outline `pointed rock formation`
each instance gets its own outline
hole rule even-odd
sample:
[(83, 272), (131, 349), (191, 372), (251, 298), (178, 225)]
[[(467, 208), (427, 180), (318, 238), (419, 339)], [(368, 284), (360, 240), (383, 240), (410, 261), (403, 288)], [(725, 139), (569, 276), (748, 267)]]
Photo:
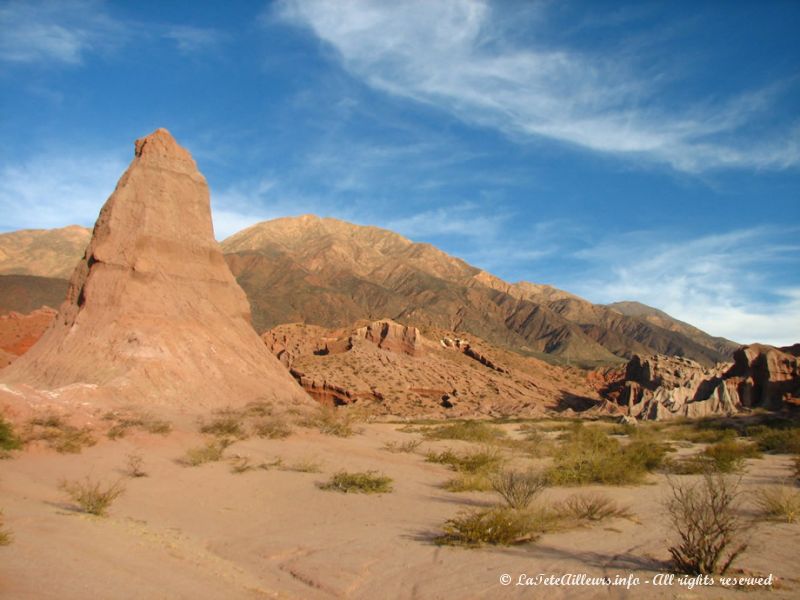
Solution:
[(75, 384), (88, 384), (132, 401), (171, 403), (187, 408), (242, 404), (257, 399), (283, 404), (312, 402), (271, 354), (251, 327), (249, 302), (229, 271), (213, 234), (208, 187), (188, 151), (179, 146), (167, 130), (160, 129), (135, 143), (135, 157), (100, 213), (89, 244), (70, 281), (67, 298), (52, 326), (31, 350), (0, 373), (0, 381), (52, 390)]

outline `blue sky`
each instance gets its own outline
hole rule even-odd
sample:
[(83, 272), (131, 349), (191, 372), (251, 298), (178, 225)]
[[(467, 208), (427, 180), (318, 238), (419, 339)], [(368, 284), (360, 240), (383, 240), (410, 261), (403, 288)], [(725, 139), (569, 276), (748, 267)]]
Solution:
[(415, 241), (426, 241), (508, 280), (548, 283), (598, 302), (638, 299), (711, 332), (742, 342), (800, 342), (800, 5), (796, 2), (488, 2), (453, 0), (406, 2), (287, 1), (269, 2), (85, 2), (0, 2), (0, 231), (91, 223), (132, 156), (133, 139), (165, 126), (192, 152), (210, 184), (216, 231), (220, 239), (258, 220), (309, 212), (397, 230)]

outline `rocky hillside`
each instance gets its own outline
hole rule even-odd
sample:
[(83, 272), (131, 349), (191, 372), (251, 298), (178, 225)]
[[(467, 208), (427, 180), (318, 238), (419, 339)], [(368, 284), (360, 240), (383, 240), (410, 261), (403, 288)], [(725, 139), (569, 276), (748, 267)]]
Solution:
[(75, 225), (48, 230), (22, 230), (0, 235), (0, 274), (31, 275), (50, 278), (67, 279), (71, 276), (75, 266), (82, 256), (91, 235), (91, 230)]
[(227, 261), (251, 301), (256, 329), (264, 330), (285, 322), (303, 322), (328, 327), (341, 327), (360, 319), (388, 318), (419, 327), (431, 327), (473, 334), (492, 343), (534, 356), (554, 356), (567, 363), (585, 365), (621, 362), (635, 354), (660, 353), (687, 357), (709, 366), (729, 358), (736, 345), (693, 330), (691, 334), (672, 325), (679, 321), (656, 322), (644, 316), (627, 314), (612, 307), (597, 305), (555, 288), (526, 282), (511, 284), (428, 245), (415, 243), (393, 232), (308, 215), (259, 223), (234, 235), (222, 243)]
[(537, 359), (494, 347), (479, 339), (441, 330), (422, 333), (419, 329), (387, 320), (354, 324), (350, 327), (334, 329), (302, 324), (284, 324), (265, 332), (262, 337), (269, 348), (310, 395), (323, 404), (367, 406), (372, 414), (422, 418), (465, 417), (544, 416), (548, 411), (583, 410), (599, 405), (599, 395), (587, 384), (584, 373), (578, 370), (551, 365)]

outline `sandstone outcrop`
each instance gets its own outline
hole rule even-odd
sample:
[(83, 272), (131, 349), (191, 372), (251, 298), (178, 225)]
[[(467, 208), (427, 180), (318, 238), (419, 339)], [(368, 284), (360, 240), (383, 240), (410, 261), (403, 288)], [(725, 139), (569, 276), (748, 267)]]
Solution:
[(800, 359), (793, 353), (794, 347), (782, 349), (764, 345), (754, 344), (737, 349), (733, 357), (733, 364), (719, 364), (712, 368), (705, 367), (689, 359), (659, 355), (646, 357), (634, 356), (627, 365), (623, 376), (618, 372), (595, 373), (589, 378), (595, 381), (608, 380), (599, 392), (609, 400), (622, 406), (627, 415), (643, 419), (659, 420), (680, 417), (694, 418), (715, 415), (728, 415), (754, 408), (777, 410), (800, 403)]
[(263, 344), (251, 326), (249, 303), (227, 267), (213, 233), (207, 184), (188, 151), (179, 146), (166, 129), (160, 129), (135, 143), (135, 157), (101, 211), (84, 255), (71, 276), (66, 299), (51, 327), (33, 348), (0, 373), (0, 382), (54, 391), (57, 395), (73, 384), (85, 384), (100, 394), (140, 402), (167, 403), (188, 408), (241, 404), (258, 399), (285, 405), (312, 402)]
[(550, 411), (560, 412), (572, 408), (584, 409), (598, 405), (599, 397), (587, 386), (579, 371), (554, 366), (495, 347), (472, 336), (468, 339), (456, 336), (450, 331), (430, 330), (424, 335), (417, 329), (385, 319), (365, 324), (356, 322), (352, 327), (331, 330), (304, 324), (284, 324), (264, 333), (262, 337), (267, 347), (289, 368), (292, 375), (313, 398), (327, 405), (366, 405), (373, 414), (406, 417), (541, 416)]

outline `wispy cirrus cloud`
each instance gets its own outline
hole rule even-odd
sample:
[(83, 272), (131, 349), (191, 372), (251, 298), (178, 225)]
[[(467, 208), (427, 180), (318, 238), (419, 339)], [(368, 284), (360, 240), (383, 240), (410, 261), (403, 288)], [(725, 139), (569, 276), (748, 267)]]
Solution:
[(169, 40), (182, 55), (205, 53), (218, 47), (226, 38), (225, 34), (215, 29), (190, 25), (122, 20), (113, 15), (107, 3), (102, 0), (12, 0), (0, 6), (0, 62), (21, 65), (81, 66), (88, 56), (97, 53), (108, 53), (126, 46), (134, 40), (139, 42), (161, 38)]
[(757, 342), (786, 345), (800, 341), (800, 282), (795, 274), (800, 272), (800, 245), (795, 241), (800, 228), (770, 226), (744, 229), (686, 239), (675, 236), (669, 240), (667, 232), (633, 232), (605, 240), (575, 253), (574, 257), (586, 265), (578, 278), (563, 284), (570, 290), (598, 302), (636, 300), (659, 308), (708, 332), (744, 343)]
[[(547, 138), (598, 152), (668, 164), (678, 170), (691, 172), (730, 167), (781, 169), (800, 164), (800, 126), (797, 121), (783, 124), (769, 133), (754, 134), (749, 126), (768, 112), (781, 85), (747, 91), (719, 100), (697, 98), (687, 104), (663, 96), (659, 74), (640, 69), (623, 50), (616, 55), (592, 55), (564, 45), (547, 45), (535, 39), (523, 43), (514, 35), (512, 18), (502, 13), (503, 3), (492, 4), (479, 0), (453, 0), (389, 3), (376, 0), (343, 3), (324, 0), (282, 0), (276, 13), (285, 21), (306, 27), (333, 49), (344, 68), (377, 89), (441, 108), (469, 123), (498, 129), (515, 138)], [(538, 14), (535, 19), (527, 18), (527, 25), (543, 30), (548, 27), (546, 2), (527, 9)]]
[(3, 215), (2, 229), (6, 231), (27, 228), (43, 228), (60, 227), (71, 224), (92, 226), (102, 205), (114, 189), (117, 181), (128, 164), (120, 157), (115, 157), (113, 152), (87, 151), (75, 155), (65, 152), (54, 152), (38, 155), (28, 160), (3, 166), (0, 170), (0, 209)]
[(0, 5), (0, 61), (19, 64), (52, 63), (66, 65), (78, 65), (83, 62), (85, 54), (91, 51), (116, 47), (128, 39), (126, 28), (108, 14), (103, 3), (95, 0), (47, 1), (34, 1), (16, 0)]

